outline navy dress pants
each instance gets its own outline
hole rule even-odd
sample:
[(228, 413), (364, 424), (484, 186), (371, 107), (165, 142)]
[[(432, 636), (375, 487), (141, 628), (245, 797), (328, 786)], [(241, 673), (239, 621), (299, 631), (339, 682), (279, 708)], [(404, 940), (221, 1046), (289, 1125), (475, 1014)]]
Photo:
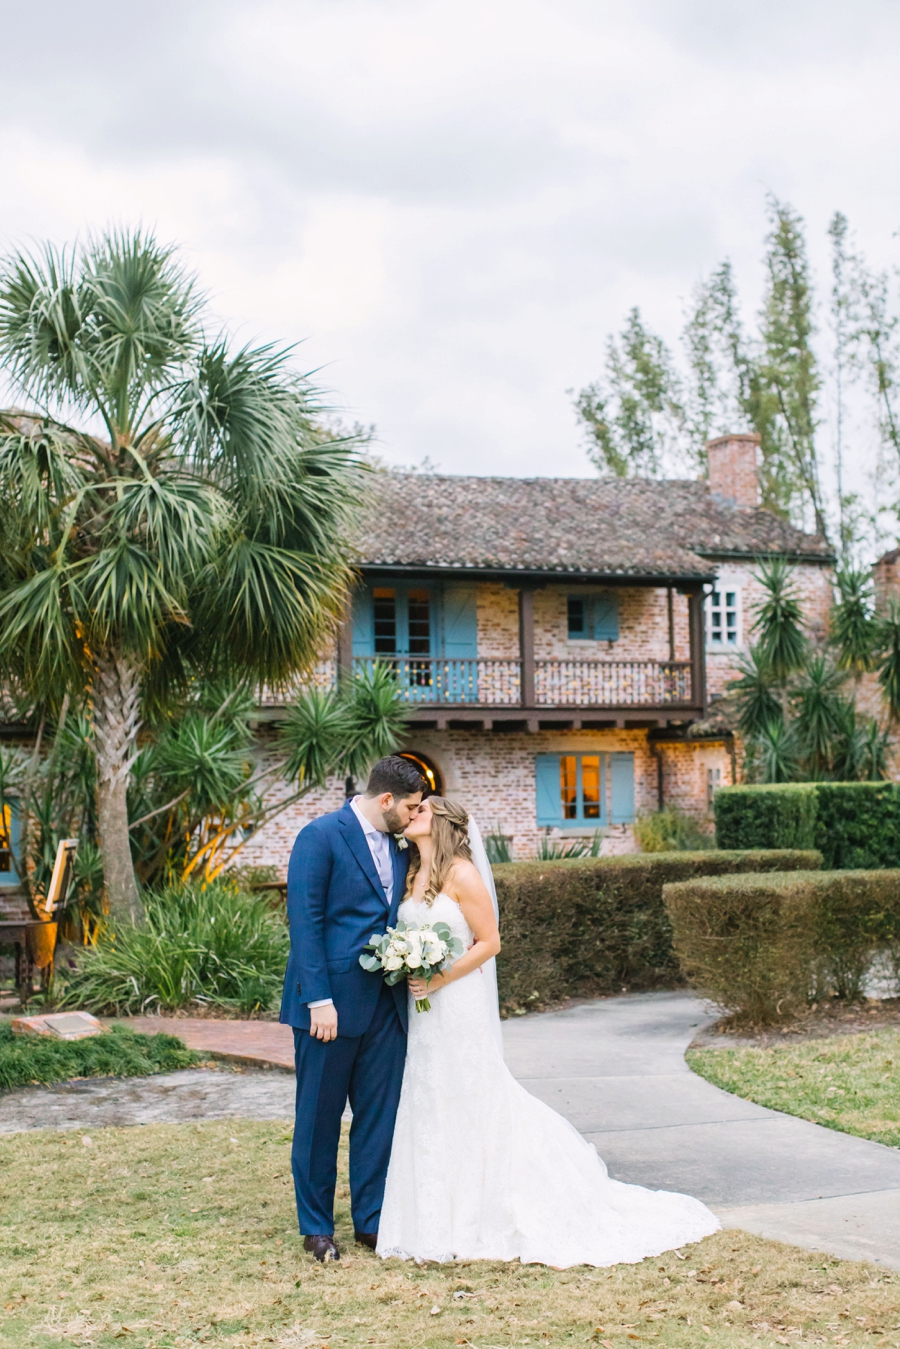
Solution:
[(390, 990), (384, 985), (371, 1022), (364, 1035), (321, 1042), (304, 1029), (294, 1028), (297, 1091), (292, 1166), (300, 1231), (303, 1235), (328, 1235), (334, 1232), (334, 1200), (341, 1119), (348, 1098), (353, 1115), (350, 1133), (349, 1171), (353, 1225), (357, 1232), (377, 1233), (406, 1054), (406, 1037)]

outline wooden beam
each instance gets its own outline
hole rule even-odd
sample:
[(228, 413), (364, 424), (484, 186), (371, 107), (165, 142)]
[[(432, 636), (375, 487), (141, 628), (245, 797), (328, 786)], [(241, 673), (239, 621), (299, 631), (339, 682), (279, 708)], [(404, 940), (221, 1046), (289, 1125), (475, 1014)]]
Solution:
[(352, 631), (352, 616), (349, 606), (341, 622), (337, 636), (337, 659), (339, 676), (349, 676), (352, 671), (353, 650)]
[(671, 663), (675, 661), (674, 601), (673, 589), (670, 585), (667, 589), (667, 609), (668, 625), (669, 659)]
[(521, 701), (523, 706), (530, 707), (535, 706), (535, 663), (534, 640), (534, 591), (530, 588), (519, 588), (519, 627), (521, 674)]
[(691, 677), (692, 682), (691, 703), (702, 708), (705, 716), (707, 701), (705, 655), (705, 629), (704, 596), (702, 591), (695, 591), (688, 595), (689, 611)]

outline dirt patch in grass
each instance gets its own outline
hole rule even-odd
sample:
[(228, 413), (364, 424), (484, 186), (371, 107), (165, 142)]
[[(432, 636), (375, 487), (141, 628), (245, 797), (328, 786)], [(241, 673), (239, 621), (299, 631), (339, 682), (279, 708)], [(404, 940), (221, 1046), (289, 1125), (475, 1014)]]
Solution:
[(831, 1259), (732, 1231), (636, 1266), (556, 1271), (543, 1267), (471, 1262), (422, 1266), (380, 1259), (351, 1243), (345, 1157), (341, 1164), (338, 1235), (346, 1254), (339, 1266), (321, 1267), (302, 1252), (296, 1229), (289, 1161), (290, 1135), (285, 1124), (225, 1121), (62, 1136), (46, 1132), (0, 1140), (4, 1219), (0, 1234), (4, 1294), (1, 1349), (83, 1346), (182, 1349), (201, 1343), (214, 1349), (272, 1344), (277, 1349), (317, 1349), (323, 1345), (501, 1349), (523, 1346), (588, 1344), (628, 1349), (638, 1340), (681, 1349), (710, 1344), (725, 1349), (816, 1342), (847, 1346), (900, 1345), (900, 1276), (870, 1266)]
[(900, 1148), (900, 1026), (880, 1029), (759, 1047), (728, 1049), (691, 1049), (686, 1058), (693, 1071), (727, 1091), (758, 1103), (838, 1130)]
[(882, 1027), (900, 1027), (900, 999), (873, 999), (854, 1004), (835, 999), (808, 1007), (790, 1020), (775, 1027), (762, 1027), (755, 1032), (744, 1025), (735, 1026), (729, 1017), (701, 1029), (690, 1048), (753, 1047), (767, 1047), (778, 1044), (789, 1044), (844, 1035), (867, 1033)]

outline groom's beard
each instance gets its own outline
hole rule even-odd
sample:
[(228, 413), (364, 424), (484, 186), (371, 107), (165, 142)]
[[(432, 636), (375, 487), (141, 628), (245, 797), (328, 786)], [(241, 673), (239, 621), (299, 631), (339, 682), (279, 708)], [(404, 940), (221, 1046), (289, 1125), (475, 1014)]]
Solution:
[(402, 832), (404, 825), (398, 811), (395, 808), (383, 813), (383, 818), (387, 831), (392, 834), (396, 834)]

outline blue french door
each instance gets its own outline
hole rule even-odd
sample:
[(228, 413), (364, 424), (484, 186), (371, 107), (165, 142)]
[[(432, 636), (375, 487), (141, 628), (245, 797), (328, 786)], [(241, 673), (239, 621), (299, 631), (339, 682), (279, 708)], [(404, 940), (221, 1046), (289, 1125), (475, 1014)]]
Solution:
[(407, 697), (414, 701), (456, 703), (478, 701), (477, 618), (475, 588), (460, 586), (425, 586), (412, 582), (399, 582), (369, 586), (357, 592), (353, 607), (353, 655), (357, 658), (380, 658), (395, 665), (399, 682), (409, 690)]

